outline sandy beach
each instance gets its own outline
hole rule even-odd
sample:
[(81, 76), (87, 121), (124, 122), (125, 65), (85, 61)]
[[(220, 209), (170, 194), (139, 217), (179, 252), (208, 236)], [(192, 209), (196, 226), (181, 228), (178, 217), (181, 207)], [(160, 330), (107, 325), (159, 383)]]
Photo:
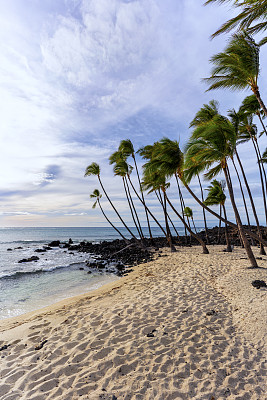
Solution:
[(43, 400), (110, 399), (169, 400), (173, 399), (222, 400), (266, 400), (267, 351), (267, 288), (256, 289), (250, 283), (256, 279), (267, 281), (267, 256), (262, 256), (259, 262), (260, 269), (250, 269), (243, 249), (235, 247), (233, 253), (222, 253), (223, 246), (209, 246), (210, 255), (202, 255), (200, 247), (181, 248), (175, 253), (170, 253), (168, 249), (156, 254), (153, 261), (136, 266), (132, 273), (91, 293), (70, 299), (38, 311), (15, 318), (1, 321), (0, 334), (0, 400)]

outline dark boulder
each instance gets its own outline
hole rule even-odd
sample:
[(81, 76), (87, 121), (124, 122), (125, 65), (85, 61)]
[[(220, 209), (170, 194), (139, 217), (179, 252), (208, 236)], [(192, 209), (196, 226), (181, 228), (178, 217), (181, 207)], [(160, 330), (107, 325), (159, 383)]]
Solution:
[(35, 256), (32, 256), (32, 257), (25, 259), (19, 260), (18, 263), (30, 262), (39, 260), (39, 257)]
[(261, 280), (256, 280), (252, 281), (252, 286), (258, 289), (260, 289), (262, 287), (267, 288), (267, 285), (265, 281)]
[(60, 241), (58, 240), (56, 240), (51, 242), (47, 245), (49, 246), (52, 247), (59, 247), (60, 243)]
[(80, 250), (80, 246), (78, 245), (69, 245), (68, 248), (68, 250), (72, 251), (75, 250)]

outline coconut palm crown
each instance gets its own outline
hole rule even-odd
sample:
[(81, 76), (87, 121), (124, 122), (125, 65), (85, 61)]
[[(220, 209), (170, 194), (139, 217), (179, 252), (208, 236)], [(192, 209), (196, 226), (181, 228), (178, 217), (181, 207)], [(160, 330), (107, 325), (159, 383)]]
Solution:
[(259, 46), (255, 43), (254, 39), (244, 32), (242, 33), (232, 35), (230, 40), (224, 51), (213, 56), (210, 61), (213, 65), (211, 77), (203, 79), (208, 83), (211, 83), (209, 90), (221, 88), (227, 88), (233, 90), (245, 89), (249, 87), (256, 89), (257, 87), (259, 71)]
[(97, 189), (96, 188), (90, 196), (90, 198), (92, 198), (96, 199), (96, 200), (93, 205), (92, 208), (95, 209), (98, 201), (102, 196), (100, 193), (101, 192)]
[(85, 177), (93, 175), (99, 176), (100, 174), (100, 166), (96, 163), (94, 162), (92, 163), (87, 167), (85, 171), (85, 175), (84, 175)]
[(242, 90), (250, 88), (256, 97), (265, 115), (267, 116), (267, 110), (261, 98), (258, 85), (258, 80), (260, 68), (259, 55), (260, 46), (254, 41), (254, 39), (245, 32), (232, 35), (230, 40), (224, 51), (213, 56), (210, 61), (213, 65), (211, 76), (203, 79), (210, 85), (207, 90), (226, 88), (232, 90)]
[(226, 196), (224, 192), (225, 185), (225, 181), (219, 182), (218, 180), (214, 179), (211, 183), (206, 190), (208, 190), (208, 194), (206, 200), (205, 199), (205, 204), (210, 206), (219, 204), (224, 205), (226, 200)]
[[(261, 31), (265, 31), (267, 28), (267, 0), (233, 0), (233, 5), (237, 8), (241, 8), (241, 12), (223, 24), (212, 36), (213, 38), (218, 35), (222, 33), (228, 32), (236, 27), (240, 31), (246, 29), (250, 34), (257, 33)], [(230, 0), (206, 0), (205, 5), (216, 2), (223, 3), (230, 2)], [(261, 42), (263, 45), (266, 41), (265, 37)]]

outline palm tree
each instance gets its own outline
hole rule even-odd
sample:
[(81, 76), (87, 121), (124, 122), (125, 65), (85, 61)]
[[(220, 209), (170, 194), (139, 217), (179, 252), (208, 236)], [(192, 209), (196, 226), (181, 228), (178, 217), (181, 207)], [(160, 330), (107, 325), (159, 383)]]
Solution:
[[(173, 162), (172, 169), (173, 167), (173, 174), (176, 180), (178, 190), (181, 209), (182, 215), (184, 220), (184, 209), (185, 205), (182, 193), (177, 175), (176, 166), (176, 159), (180, 164), (183, 159), (183, 155), (180, 149), (177, 141), (174, 142), (167, 137), (163, 137), (159, 142), (155, 142), (153, 145), (149, 145), (139, 149), (139, 153), (144, 159), (149, 160), (153, 158), (157, 157), (157, 155), (161, 154), (164, 147), (164, 152), (172, 158)], [(187, 243), (187, 231), (185, 226), (185, 237)]]
[[(227, 219), (225, 204), (226, 198), (224, 191), (225, 186), (225, 182), (222, 181), (220, 182), (215, 179), (214, 179), (208, 187), (208, 193), (207, 197), (205, 201), (205, 204), (210, 206), (215, 205), (220, 205), (220, 207), (222, 207), (224, 214), (225, 219)], [(230, 244), (228, 231), (227, 226), (227, 224), (225, 224), (225, 236), (227, 248), (226, 249), (227, 252), (232, 252), (232, 248)]]
[[(163, 201), (162, 196), (160, 190), (155, 190), (155, 193), (158, 200), (162, 207), (163, 207)], [(177, 236), (178, 239), (180, 235), (179, 234), (173, 222), (168, 213), (167, 211), (167, 216), (168, 220), (172, 226)]]
[(238, 143), (243, 143), (251, 140), (256, 154), (257, 162), (259, 170), (260, 177), (262, 189), (264, 207), (265, 211), (266, 223), (267, 225), (267, 210), (266, 195), (265, 190), (267, 190), (267, 183), (265, 169), (263, 164), (260, 159), (262, 158), (258, 144), (257, 135), (257, 127), (252, 121), (253, 117), (251, 115), (243, 114), (242, 118), (240, 122), (238, 134)]
[[(191, 189), (188, 184), (189, 181), (185, 178), (185, 174), (186, 170), (179, 172), (179, 177), (183, 183), (183, 184), (187, 190), (195, 200), (200, 206), (205, 208), (208, 212), (223, 222), (226, 223), (233, 228), (238, 229), (238, 225), (234, 223), (231, 221), (225, 219), (225, 218), (218, 214), (213, 210), (203, 203), (199, 198)], [(247, 229), (243, 228), (244, 233), (247, 235), (263, 244), (265, 246), (267, 246), (267, 241), (253, 232)]]
[(126, 197), (129, 207), (133, 221), (141, 240), (145, 239), (144, 238), (143, 234), (138, 215), (137, 214), (133, 201), (129, 188), (127, 180), (127, 175), (131, 173), (133, 168), (125, 161), (124, 160), (120, 160), (115, 164), (113, 168), (114, 174), (116, 176), (120, 176), (122, 179), (123, 184)]
[(184, 213), (187, 218), (191, 218), (192, 222), (193, 225), (196, 233), (197, 233), (197, 232), (194, 221), (193, 216), (193, 212), (191, 208), (187, 206), (186, 208), (185, 206)]
[(231, 179), (228, 164), (228, 159), (233, 157), (236, 140), (236, 133), (234, 128), (228, 119), (220, 115), (217, 115), (209, 122), (202, 126), (197, 127), (193, 132), (190, 140), (187, 145), (187, 149), (186, 160), (193, 157), (196, 163), (200, 163), (201, 168), (208, 170), (205, 175), (209, 180), (213, 178), (222, 171), (224, 174), (234, 212), (240, 235), (242, 240), (252, 267), (257, 267), (257, 262), (253, 253), (250, 245), (244, 231), (238, 209), (236, 204)]
[(150, 193), (157, 190), (160, 192), (161, 190), (163, 194), (163, 202), (161, 203), (164, 215), (166, 230), (166, 238), (168, 242), (172, 252), (176, 251), (174, 244), (173, 246), (172, 238), (169, 226), (167, 214), (166, 195), (166, 190), (169, 185), (166, 181), (164, 177), (157, 172), (151, 172), (150, 167), (151, 161), (148, 161), (143, 167), (143, 174), (142, 189), (146, 190)]
[(115, 176), (121, 176), (122, 178), (125, 193), (130, 210), (133, 221), (136, 228), (141, 239), (143, 241), (144, 237), (139, 219), (133, 201), (128, 184), (127, 179), (126, 180), (127, 175), (131, 173), (133, 169), (133, 167), (129, 165), (126, 161), (126, 156), (119, 150), (111, 154), (109, 158), (109, 163), (111, 164), (115, 164), (113, 169)]
[(84, 174), (85, 177), (93, 175), (97, 176), (98, 179), (102, 189), (110, 204), (120, 220), (123, 225), (134, 239), (138, 244), (139, 244), (138, 240), (125, 223), (121, 217), (117, 210), (113, 204), (104, 187), (101, 180), (100, 175), (100, 167), (97, 163), (93, 162), (86, 168), (85, 175)]
[[(234, 7), (241, 8), (241, 12), (223, 24), (212, 36), (212, 38), (222, 33), (227, 32), (237, 27), (239, 31), (240, 30), (247, 30), (250, 34), (257, 33), (261, 31), (265, 31), (267, 28), (267, 0), (232, 0)], [(205, 5), (216, 2), (223, 3), (231, 1), (229, 0), (206, 0)], [(263, 45), (266, 41), (265, 37), (261, 42)]]
[(259, 51), (260, 47), (255, 42), (253, 38), (244, 32), (232, 35), (231, 39), (223, 52), (214, 55), (210, 60), (213, 65), (211, 77), (203, 79), (210, 84), (208, 90), (218, 89), (221, 88), (233, 90), (242, 90), (250, 88), (256, 97), (265, 115), (267, 116), (267, 110), (261, 98), (258, 85), (258, 81), (260, 68), (259, 57)]
[(189, 126), (191, 128), (195, 128), (210, 121), (213, 117), (219, 114), (219, 110), (218, 109), (219, 103), (215, 100), (211, 100), (208, 104), (204, 104), (196, 114), (194, 118), (191, 122)]
[[(120, 141), (119, 150), (127, 160), (127, 157), (132, 156), (134, 162), (135, 168), (137, 175), (140, 190), (143, 203), (145, 204), (145, 201), (142, 189), (142, 187), (139, 173), (135, 156), (135, 153), (133, 145), (130, 139)], [(153, 240), (148, 213), (146, 207), (144, 207), (145, 209), (146, 216), (150, 239)]]
[(267, 131), (265, 126), (263, 122), (263, 118), (265, 118), (265, 116), (254, 94), (251, 95), (246, 97), (243, 101), (239, 109), (240, 112), (244, 114), (251, 115), (255, 115), (257, 116), (266, 135), (267, 135)]
[[(151, 159), (146, 164), (146, 168), (147, 172), (152, 173), (157, 173), (165, 179), (178, 174), (182, 168), (183, 162), (183, 154), (179, 147), (178, 141), (172, 141), (167, 138), (163, 138), (160, 142), (156, 142), (153, 146), (153, 150), (150, 149), (150, 155)], [(184, 217), (181, 216), (174, 207), (168, 197), (165, 189), (164, 194), (168, 203), (172, 209), (184, 225), (188, 231), (201, 245), (203, 249), (203, 254), (209, 254), (208, 250), (205, 244), (201, 238), (191, 230), (191, 228), (185, 221)]]
[[(208, 122), (215, 116), (219, 114), (219, 109), (218, 111), (219, 103), (215, 100), (211, 100), (208, 104), (204, 104), (196, 114), (194, 118), (191, 122), (189, 126), (190, 128), (194, 128), (198, 126), (202, 125)], [(191, 159), (191, 165), (192, 171), (195, 176), (197, 176), (200, 188), (201, 194), (202, 202), (204, 202), (204, 195), (199, 173), (197, 170), (198, 166), (194, 165), (194, 161), (195, 160)], [(206, 236), (207, 244), (208, 242), (208, 232), (206, 218), (205, 209), (206, 208), (202, 207), (203, 212), (203, 216), (205, 228)], [(187, 174), (189, 174), (189, 166), (187, 166)]]
[[(235, 151), (234, 155), (236, 156), (243, 178), (249, 197), (253, 213), (257, 227), (258, 234), (261, 239), (262, 237), (258, 217), (252, 194), (246, 176), (239, 154), (237, 150), (237, 145), (251, 139), (247, 129), (249, 124), (249, 130), (254, 132), (257, 129), (255, 125), (252, 124), (252, 118), (250, 114), (243, 112), (240, 108), (237, 113), (234, 109), (227, 112), (235, 129), (237, 138)], [(250, 229), (250, 222), (246, 202), (241, 181), (237, 168), (235, 164), (234, 158), (232, 158), (232, 162), (236, 172), (239, 183), (247, 217), (248, 223)], [(266, 254), (262, 243), (260, 241), (260, 254), (264, 255)], [(250, 117), (250, 124), (247, 122)], [(252, 239), (252, 245), (253, 243), (253, 237)]]
[(96, 200), (93, 205), (92, 208), (95, 209), (97, 204), (98, 204), (101, 210), (101, 211), (109, 224), (112, 226), (123, 239), (126, 243), (127, 244), (129, 244), (129, 242), (125, 237), (113, 224), (109, 219), (105, 213), (101, 205), (100, 200), (100, 199), (102, 196), (99, 191), (98, 189), (95, 189), (91, 195), (90, 194), (90, 198), (92, 198), (96, 199)]

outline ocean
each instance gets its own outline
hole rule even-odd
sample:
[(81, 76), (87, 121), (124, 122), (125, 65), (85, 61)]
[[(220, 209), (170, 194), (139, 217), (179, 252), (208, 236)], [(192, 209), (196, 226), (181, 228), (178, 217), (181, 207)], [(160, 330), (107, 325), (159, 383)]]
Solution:
[[(85, 293), (96, 289), (105, 284), (119, 279), (116, 275), (97, 272), (90, 274), (83, 268), (85, 261), (90, 260), (90, 254), (86, 253), (70, 252), (63, 248), (55, 248), (42, 253), (35, 251), (55, 240), (66, 242), (71, 238), (74, 244), (85, 240), (93, 243), (120, 238), (116, 231), (109, 227), (101, 228), (83, 227), (77, 228), (71, 227), (69, 228), (0, 228), (0, 319), (12, 317), (50, 305), (64, 299)], [(40, 260), (21, 263), (17, 261), (37, 255)], [(153, 236), (162, 236), (162, 232), (157, 228), (152, 228)], [(129, 238), (128, 231), (122, 228), (122, 233)], [(148, 236), (147, 228), (144, 228), (144, 234)], [(178, 229), (179, 233), (183, 234), (183, 229)]]

